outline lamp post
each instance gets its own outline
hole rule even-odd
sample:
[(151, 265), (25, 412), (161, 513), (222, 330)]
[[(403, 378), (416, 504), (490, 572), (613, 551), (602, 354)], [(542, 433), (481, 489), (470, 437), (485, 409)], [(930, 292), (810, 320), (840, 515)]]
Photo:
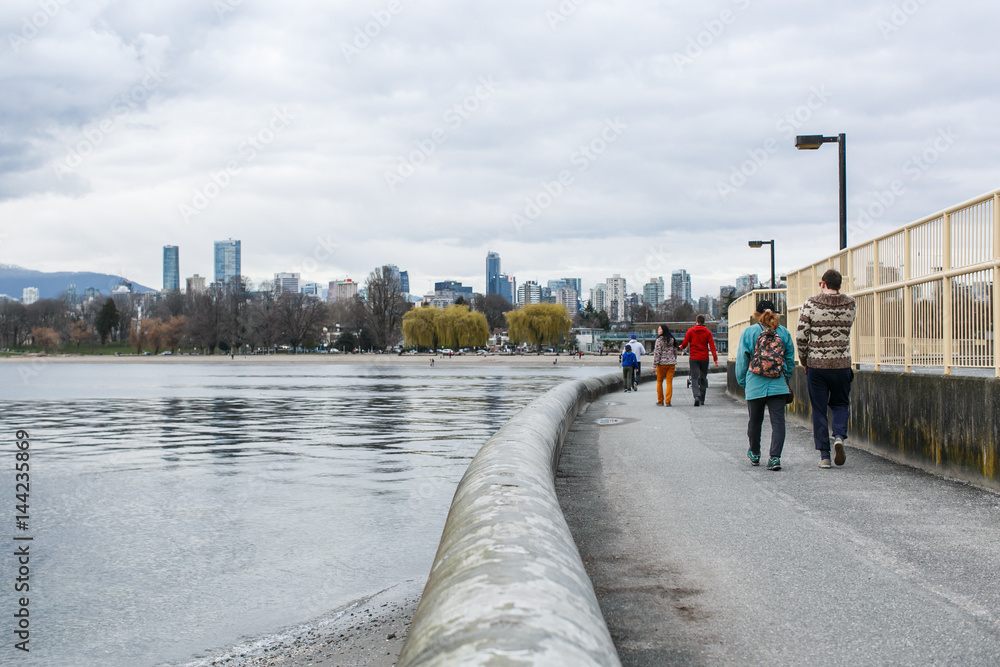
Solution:
[(820, 135), (804, 135), (796, 136), (795, 147), (800, 150), (816, 150), (824, 143), (831, 143), (835, 142), (839, 144), (839, 163), (840, 233), (840, 250), (847, 248), (847, 221), (846, 214), (847, 208), (846, 185), (846, 135), (842, 133), (835, 137), (828, 137)]
[(759, 248), (766, 244), (771, 245), (771, 288), (772, 290), (776, 289), (775, 271), (774, 239), (767, 241), (760, 240), (747, 242), (750, 248)]

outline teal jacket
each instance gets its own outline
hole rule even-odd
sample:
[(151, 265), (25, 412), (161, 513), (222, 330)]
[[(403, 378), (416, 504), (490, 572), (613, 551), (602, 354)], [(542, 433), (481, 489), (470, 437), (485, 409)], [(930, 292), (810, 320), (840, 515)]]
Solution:
[(777, 332), (784, 346), (784, 352), (783, 377), (769, 378), (749, 372), (749, 365), (757, 338), (763, 331), (763, 327), (759, 324), (755, 324), (744, 330), (740, 340), (737, 354), (735, 375), (738, 384), (745, 389), (745, 398), (749, 400), (789, 394), (788, 382), (792, 375), (795, 364), (795, 352), (791, 335), (785, 327), (779, 325)]

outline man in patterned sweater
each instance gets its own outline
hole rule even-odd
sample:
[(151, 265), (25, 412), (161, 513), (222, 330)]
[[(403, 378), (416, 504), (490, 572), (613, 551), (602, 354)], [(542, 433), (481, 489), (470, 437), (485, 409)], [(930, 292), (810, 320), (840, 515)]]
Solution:
[(853, 374), (850, 353), (850, 330), (855, 318), (856, 308), (854, 298), (840, 293), (842, 277), (838, 271), (832, 269), (825, 272), (819, 284), (822, 292), (807, 299), (801, 308), (796, 334), (799, 359), (806, 373), (811, 404), (815, 447), (820, 453), (820, 468), (830, 468), (830, 428), (827, 415), (828, 407), (832, 418), (832, 427), (834, 439), (834, 463), (839, 466), (844, 464), (846, 457), (843, 443), (847, 435), (851, 385)]

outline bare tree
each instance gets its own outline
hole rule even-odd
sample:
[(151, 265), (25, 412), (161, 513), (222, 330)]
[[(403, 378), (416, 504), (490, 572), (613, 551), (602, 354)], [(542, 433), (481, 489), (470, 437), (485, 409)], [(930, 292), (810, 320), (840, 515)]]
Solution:
[(31, 329), (28, 325), (26, 308), (23, 304), (10, 300), (3, 300), (0, 304), (0, 342), (5, 347), (22, 345), (25, 337)]
[(367, 299), (364, 303), (368, 322), (374, 335), (376, 348), (383, 350), (400, 340), (402, 318), (409, 306), (404, 297), (399, 279), (389, 266), (382, 266), (374, 270), (366, 280)]
[(288, 342), (294, 352), (303, 343), (315, 341), (319, 335), (326, 317), (325, 305), (321, 301), (306, 294), (287, 292), (279, 295), (277, 299), (277, 312), (284, 340)]
[(485, 295), (477, 294), (473, 299), (473, 306), (475, 310), (484, 314), (491, 332), (500, 329), (506, 328), (507, 324), (504, 314), (513, 309), (512, 304), (505, 298), (498, 294), (493, 294)]

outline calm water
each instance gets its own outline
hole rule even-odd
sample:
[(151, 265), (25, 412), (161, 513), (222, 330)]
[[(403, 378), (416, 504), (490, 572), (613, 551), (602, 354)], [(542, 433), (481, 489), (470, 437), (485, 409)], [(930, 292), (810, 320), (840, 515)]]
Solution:
[[(5, 541), (0, 573), (0, 664), (51, 665), (150, 665), (183, 662), (315, 618), (350, 601), (408, 579), (427, 576), (454, 488), (475, 452), (521, 405), (561, 381), (614, 369), (517, 368), (375, 367), (293, 364), (234, 364), (96, 364), (0, 365), (3, 442), (0, 452), (0, 538)], [(11, 536), (31, 534), (31, 652), (28, 656), (12, 648), (15, 567)], [(14, 432), (21, 427), (31, 435), (30, 531), (14, 530)]]

